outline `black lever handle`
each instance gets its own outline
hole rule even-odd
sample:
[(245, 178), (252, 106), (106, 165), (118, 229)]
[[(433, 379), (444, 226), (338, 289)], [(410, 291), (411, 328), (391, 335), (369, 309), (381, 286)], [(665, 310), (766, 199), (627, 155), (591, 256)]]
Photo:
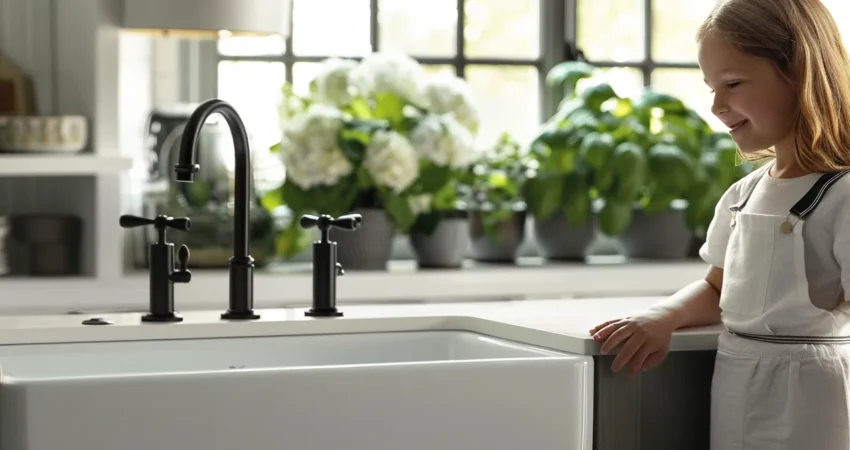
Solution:
[(330, 229), (334, 228), (348, 231), (352, 231), (358, 229), (362, 223), (362, 216), (359, 214), (350, 214), (338, 217), (336, 219), (329, 215), (325, 214), (318, 216), (306, 214), (301, 217), (299, 222), (301, 227), (305, 229), (318, 228), (322, 233), (322, 241), (325, 242), (327, 241), (326, 237)]
[(189, 283), (191, 280), (191, 272), (188, 268), (188, 264), (190, 256), (190, 252), (188, 246), (182, 244), (177, 253), (178, 267), (170, 276), (173, 283)]
[(359, 214), (348, 214), (337, 218), (331, 222), (332, 226), (339, 229), (351, 231), (358, 229), (362, 223), (362, 216)]
[(153, 225), (156, 220), (132, 215), (122, 215), (119, 219), (119, 223), (120, 227), (127, 229), (149, 225)]
[(175, 218), (164, 215), (160, 215), (153, 219), (146, 218), (132, 215), (122, 215), (119, 219), (119, 225), (123, 228), (134, 228), (148, 225), (152, 225), (158, 230), (163, 230), (167, 228), (171, 228), (181, 231), (189, 231), (191, 228), (191, 220), (188, 218)]
[(134, 228), (149, 225), (153, 225), (158, 233), (158, 243), (166, 243), (166, 229), (171, 228), (180, 231), (188, 232), (191, 227), (191, 220), (188, 218), (175, 218), (164, 215), (159, 215), (152, 219), (131, 215), (121, 215), (119, 219), (119, 225), (123, 228)]

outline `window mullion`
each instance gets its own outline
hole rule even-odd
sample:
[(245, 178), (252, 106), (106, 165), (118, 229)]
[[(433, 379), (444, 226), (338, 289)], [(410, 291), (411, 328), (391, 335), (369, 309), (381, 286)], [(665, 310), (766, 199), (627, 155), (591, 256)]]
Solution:
[(538, 67), (539, 73), (539, 88), (541, 116), (544, 120), (555, 113), (563, 93), (561, 89), (546, 86), (545, 79), (548, 72), (557, 64), (569, 58), (569, 44), (575, 42), (575, 0), (543, 0), (540, 4), (540, 63)]
[(370, 40), (372, 51), (376, 52), (380, 51), (379, 40), (380, 36), (379, 17), (379, 0), (370, 0)]
[(289, 33), (285, 40), (285, 52), (283, 56), (283, 60), (285, 67), (285, 81), (291, 85), (293, 82), (294, 53), (293, 48), (294, 24), (294, 5), (295, 1), (290, 1), (289, 24)]
[(651, 86), (653, 67), (652, 42), (653, 12), (653, 0), (644, 0), (644, 55), (645, 53), (643, 70), (644, 86), (647, 87)]
[(458, 77), (465, 77), (466, 62), (465, 55), (465, 39), (464, 35), (465, 23), (465, 0), (457, 0), (457, 10), (456, 33), (456, 46), (455, 69)]

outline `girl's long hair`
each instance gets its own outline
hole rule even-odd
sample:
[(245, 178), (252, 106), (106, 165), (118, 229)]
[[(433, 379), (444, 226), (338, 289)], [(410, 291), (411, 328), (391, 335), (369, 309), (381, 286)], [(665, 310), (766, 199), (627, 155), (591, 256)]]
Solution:
[[(832, 16), (820, 0), (721, 0), (698, 30), (697, 41), (701, 40), (709, 33), (717, 33), (745, 53), (768, 59), (793, 87), (798, 96), (799, 108), (795, 122), (795, 151), (798, 164), (805, 170), (816, 173), (828, 173), (850, 168), (850, 59), (842, 43), (839, 30)], [(752, 160), (774, 155), (771, 149), (751, 155), (740, 155), (745, 159)]]

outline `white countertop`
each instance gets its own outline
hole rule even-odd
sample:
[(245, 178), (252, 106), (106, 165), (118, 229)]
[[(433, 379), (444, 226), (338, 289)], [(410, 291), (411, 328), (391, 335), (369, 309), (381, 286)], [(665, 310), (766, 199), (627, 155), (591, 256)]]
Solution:
[[(267, 336), (430, 330), (465, 330), (577, 354), (598, 354), (598, 345), (589, 337), (588, 330), (602, 321), (635, 313), (657, 302), (661, 297), (622, 297), (572, 299), (408, 304), (338, 305), (345, 317), (339, 318), (310, 318), (304, 316), (305, 308), (289, 308), (258, 310), (261, 320), (248, 322), (228, 322), (220, 320), (221, 310), (184, 312), (184, 322), (164, 324), (141, 323), (138, 313), (68, 315), (0, 316), (0, 345), (45, 343), (229, 337)], [(671, 346), (672, 351), (715, 349), (720, 326), (678, 331), (674, 336)], [(99, 317), (113, 321), (112, 325), (82, 325), (83, 319)]]

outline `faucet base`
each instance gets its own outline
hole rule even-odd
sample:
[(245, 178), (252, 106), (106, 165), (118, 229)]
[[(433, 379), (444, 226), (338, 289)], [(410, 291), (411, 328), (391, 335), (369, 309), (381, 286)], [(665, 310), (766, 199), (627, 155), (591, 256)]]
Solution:
[(221, 314), (221, 319), (226, 320), (256, 320), (260, 318), (260, 316), (252, 311), (228, 311)]
[(339, 311), (335, 308), (331, 309), (316, 309), (312, 308), (304, 312), (305, 316), (310, 317), (342, 317), (343, 313)]
[(173, 312), (166, 314), (157, 314), (149, 313), (141, 317), (141, 321), (143, 322), (160, 323), (179, 322), (183, 321), (183, 317), (180, 316)]

